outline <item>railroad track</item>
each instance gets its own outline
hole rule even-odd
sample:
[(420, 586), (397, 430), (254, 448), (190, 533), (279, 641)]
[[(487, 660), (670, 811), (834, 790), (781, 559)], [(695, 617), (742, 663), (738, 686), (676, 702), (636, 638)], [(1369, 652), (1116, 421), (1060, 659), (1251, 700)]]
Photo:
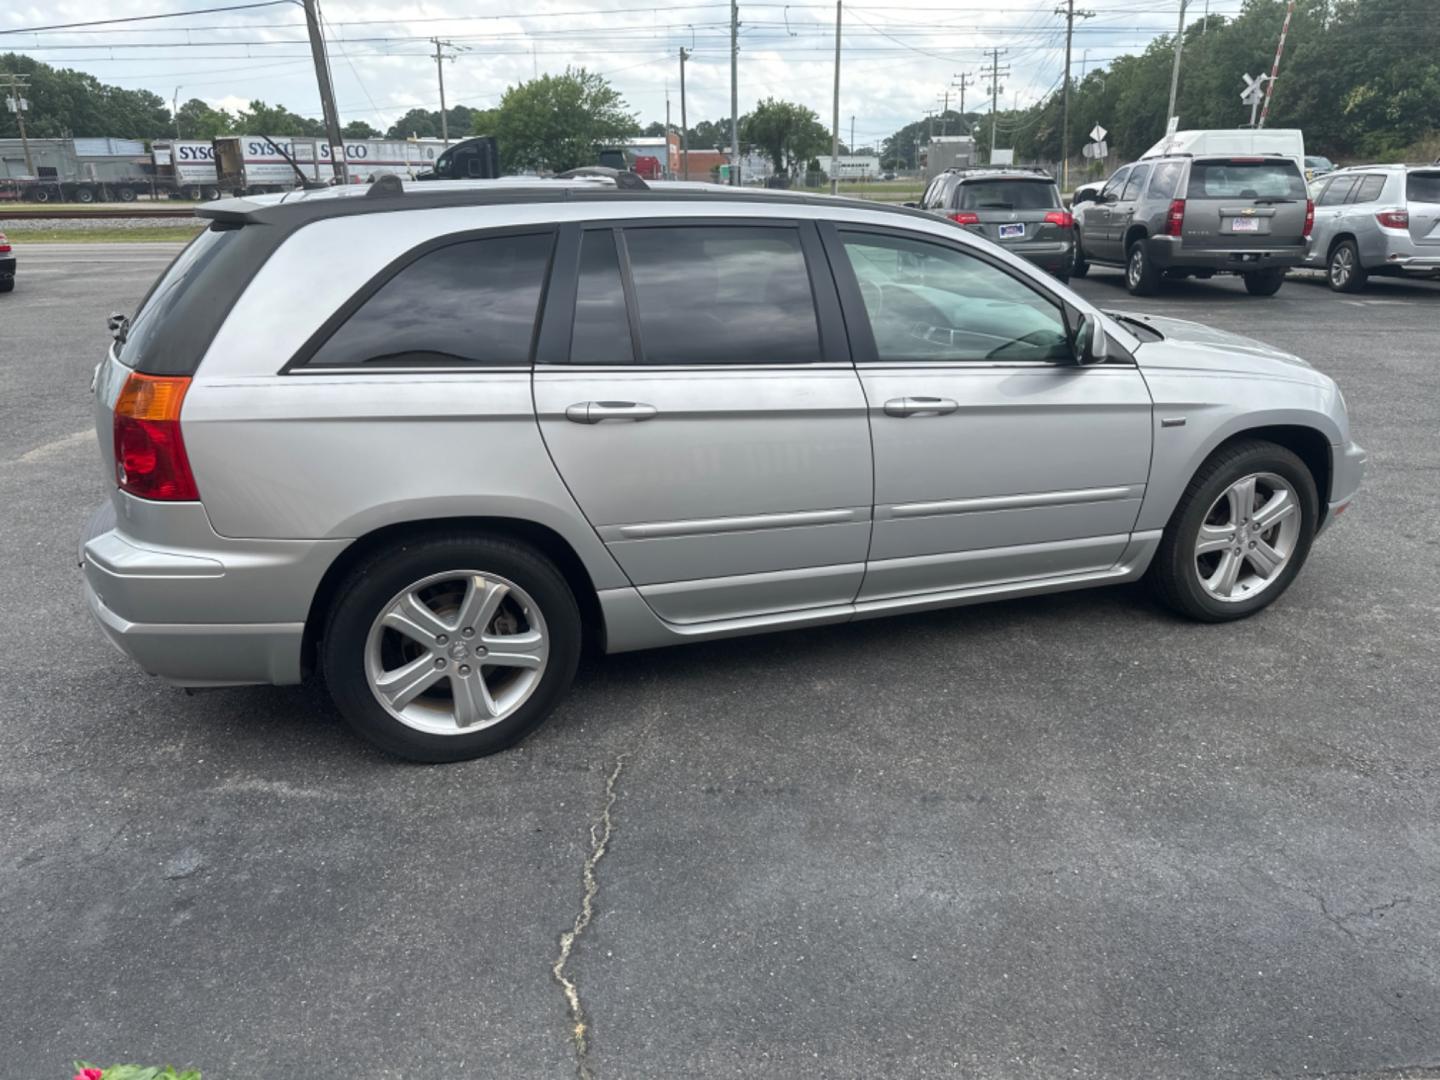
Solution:
[(147, 207), (131, 206), (127, 208), (81, 209), (53, 209), (32, 205), (21, 207), (0, 203), (0, 219), (12, 220), (33, 219), (87, 219), (102, 220), (148, 218), (189, 218), (194, 216), (194, 209), (190, 207)]

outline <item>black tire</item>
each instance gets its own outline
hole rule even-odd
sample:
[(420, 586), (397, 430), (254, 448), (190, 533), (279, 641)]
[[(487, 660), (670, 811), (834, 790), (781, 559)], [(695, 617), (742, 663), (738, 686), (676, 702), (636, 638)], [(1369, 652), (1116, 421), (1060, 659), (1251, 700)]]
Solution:
[(75, 197), (77, 202), (87, 204), (95, 202), (95, 194), (92, 188), (86, 187), (81, 187), (76, 190)]
[(184, 189), (184, 195), (186, 199), (193, 201), (200, 201), (204, 192), (201, 187), (197, 185), (192, 185)]
[(1345, 293), (1354, 293), (1363, 290), (1369, 276), (1360, 261), (1358, 247), (1353, 240), (1345, 239), (1333, 247), (1327, 260), (1327, 282), (1332, 290)]
[(4, 279), (0, 279), (0, 293), (7, 293), (13, 291), (15, 285), (15, 281), (13, 277)]
[(218, 199), (220, 195), (219, 189), (214, 187), (206, 187), (203, 191), (203, 200), (210, 201)]
[(1242, 275), (1246, 290), (1252, 295), (1261, 296), (1271, 296), (1278, 292), (1284, 283), (1287, 270), (1283, 268), (1270, 268), (1264, 270), (1249, 272)]
[(1090, 265), (1084, 257), (1079, 230), (1076, 230), (1072, 247), (1072, 259), (1068, 277), (1083, 279), (1088, 275)]
[(134, 188), (126, 187), (120, 187), (115, 191), (119, 201), (124, 202), (134, 202), (137, 197), (137, 193)]
[[(570, 688), (581, 649), (581, 616), (574, 596), (564, 577), (548, 559), (530, 547), (503, 538), (448, 532), (387, 548), (357, 565), (342, 582), (327, 618), (320, 650), (321, 666), (330, 695), (349, 726), (363, 738), (387, 752), (414, 761), (433, 763), (469, 760), (510, 747), (538, 727)], [(542, 614), (550, 646), (539, 684), (516, 710), (488, 727), (461, 734), (432, 734), (404, 724), (380, 704), (366, 677), (365, 656), (371, 626), (384, 607), (400, 592), (431, 575), (470, 569), (507, 578), (529, 594)]]
[(1145, 240), (1141, 238), (1131, 243), (1127, 251), (1127, 259), (1125, 277), (1127, 289), (1133, 296), (1153, 296), (1160, 290), (1161, 273), (1147, 253)]
[(45, 187), (38, 187), (29, 193), (28, 198), (38, 203), (47, 203), (51, 201), (51, 194)]
[[(1205, 461), (1188, 484), (1165, 529), (1158, 549), (1146, 577), (1157, 598), (1170, 609), (1201, 622), (1223, 622), (1244, 618), (1269, 605), (1286, 591), (1308, 557), (1318, 518), (1319, 502), (1314, 478), (1299, 457), (1287, 448), (1261, 440), (1241, 440), (1222, 447)], [(1290, 483), (1297, 494), (1301, 521), (1290, 559), (1274, 579), (1253, 597), (1226, 602), (1213, 597), (1201, 582), (1195, 551), (1200, 529), (1211, 507), (1233, 483), (1254, 473), (1274, 473)]]

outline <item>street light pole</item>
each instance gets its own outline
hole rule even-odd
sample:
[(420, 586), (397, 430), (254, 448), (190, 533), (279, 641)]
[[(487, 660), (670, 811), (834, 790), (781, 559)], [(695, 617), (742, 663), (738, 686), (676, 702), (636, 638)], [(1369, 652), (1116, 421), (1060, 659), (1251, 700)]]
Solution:
[(1175, 53), (1172, 70), (1167, 117), (1167, 121), (1175, 116), (1177, 94), (1184, 37), (1185, 17), (1187, 0), (1180, 0), (1179, 19), (1175, 45)]
[(731, 0), (731, 160), (731, 170), (730, 183), (737, 186), (740, 181), (740, 155), (738, 134), (738, 0)]
[(681, 142), (682, 179), (689, 180), (688, 153), (688, 130), (686, 110), (685, 65), (689, 54), (683, 46), (679, 48), (680, 71), (680, 100), (682, 121)]
[(843, 0), (837, 0), (836, 7), (835, 51), (833, 103), (831, 169), (830, 184), (832, 196), (838, 194), (840, 99), (841, 29)]

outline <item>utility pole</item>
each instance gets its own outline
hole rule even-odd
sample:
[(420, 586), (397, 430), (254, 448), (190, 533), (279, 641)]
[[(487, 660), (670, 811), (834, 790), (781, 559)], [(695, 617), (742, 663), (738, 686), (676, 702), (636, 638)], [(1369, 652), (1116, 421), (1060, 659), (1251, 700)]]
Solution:
[(738, 0), (731, 0), (731, 157), (730, 184), (736, 185), (740, 184), (740, 154), (738, 136)]
[(24, 95), (28, 88), (29, 76), (7, 73), (2, 76), (6, 93), (6, 104), (9, 110), (15, 114), (25, 162), (27, 175), (31, 177), (36, 177), (25, 127), (24, 116), (30, 105)]
[(449, 147), (448, 122), (443, 75), (443, 61), (454, 59), (453, 55), (447, 55), (443, 50), (463, 48), (449, 41), (442, 40), (438, 38), (431, 38), (435, 51), (439, 89), (442, 138), (445, 146)]
[(321, 30), (318, 9), (318, 0), (303, 0), (303, 4), (326, 130), (335, 182), (341, 184), (348, 183), (348, 172), (342, 136), (334, 96), (327, 55)]
[(832, 195), (838, 194), (840, 98), (841, 32), (843, 0), (836, 1), (835, 51), (832, 130), (832, 145), (830, 186)]
[(1167, 121), (1176, 115), (1176, 103), (1182, 51), (1183, 50), (1185, 19), (1187, 0), (1180, 0), (1179, 20), (1175, 44), (1175, 52), (1172, 70), (1167, 117)]
[(1278, 72), (1292, 15), (1295, 7), (1295, 0), (1289, 0), (1269, 81), (1267, 83), (1264, 103), (1259, 120), (1259, 127), (1263, 128), (1269, 113), (1275, 82)]
[(679, 48), (680, 73), (681, 136), (682, 179), (689, 180), (688, 155), (688, 129), (686, 109), (685, 66), (689, 54), (683, 46)]
[(997, 143), (998, 125), (998, 98), (1001, 77), (1009, 74), (1010, 69), (1008, 64), (1002, 69), (999, 63), (1000, 56), (1007, 54), (1009, 50), (995, 49), (989, 50), (992, 58), (990, 66), (980, 72), (981, 80), (988, 79), (991, 83), (992, 113), (992, 137), (990, 147), (990, 163), (993, 163), (993, 158)]
[(181, 137), (180, 127), (178, 115), (178, 96), (182, 87), (177, 86), (172, 97), (172, 113), (176, 140)]
[(959, 90), (960, 99), (959, 110), (961, 122), (967, 129), (965, 133), (968, 133), (968, 126), (965, 121), (965, 94), (967, 86), (973, 84), (975, 78), (973, 74), (967, 73), (962, 73), (954, 76), (960, 82), (951, 85)]
[(1068, 166), (1070, 155), (1070, 127), (1069, 120), (1070, 90), (1072, 63), (1072, 43), (1075, 17), (1087, 18), (1093, 16), (1093, 12), (1076, 12), (1073, 0), (1066, 0), (1065, 5), (1056, 9), (1056, 13), (1066, 15), (1066, 35), (1065, 68), (1062, 97), (1062, 138), (1061, 191), (1069, 190), (1068, 179)]
[(670, 140), (672, 130), (671, 123), (671, 107), (668, 89), (668, 80), (667, 78), (665, 93), (665, 109), (664, 140), (665, 144), (664, 167), (666, 178), (673, 179), (673, 170), (671, 169)]

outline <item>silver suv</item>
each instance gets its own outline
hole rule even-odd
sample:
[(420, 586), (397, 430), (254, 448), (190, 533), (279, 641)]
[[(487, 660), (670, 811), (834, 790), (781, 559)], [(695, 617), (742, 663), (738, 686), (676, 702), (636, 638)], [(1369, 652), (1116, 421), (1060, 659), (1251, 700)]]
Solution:
[(1379, 165), (1347, 168), (1324, 177), (1314, 185), (1315, 223), (1304, 265), (1325, 269), (1330, 288), (1347, 293), (1363, 289), (1370, 274), (1440, 277), (1440, 166)]
[(318, 669), (348, 723), (384, 749), (419, 760), (455, 760), (495, 751), (530, 732), (565, 695), (585, 640), (610, 653), (1128, 581), (1147, 575), (1170, 606), (1205, 622), (1245, 617), (1275, 600), (1303, 566), (1313, 537), (1354, 498), (1366, 455), (1351, 441), (1344, 403), (1333, 381), (1286, 353), (1178, 320), (1108, 316), (1021, 259), (929, 215), (856, 201), (690, 184), (631, 191), (597, 180), (377, 185), (216, 203), (198, 209), (211, 222), (125, 321), (95, 377), (97, 427), (111, 493), (80, 542), (87, 603), (107, 635), (145, 669), (183, 686), (297, 682)]
[(1191, 156), (1187, 154), (1143, 160), (1117, 170), (1099, 191), (1081, 190), (1075, 196), (1076, 241), (1072, 276), (1083, 277), (1092, 263), (1124, 266), (1127, 289), (1135, 295), (1154, 295), (1165, 277), (1208, 278), (1218, 273), (1240, 274), (1249, 293), (1268, 296), (1281, 289), (1287, 269), (1302, 264), (1314, 214), (1303, 177), (1294, 159), (1282, 156)]

